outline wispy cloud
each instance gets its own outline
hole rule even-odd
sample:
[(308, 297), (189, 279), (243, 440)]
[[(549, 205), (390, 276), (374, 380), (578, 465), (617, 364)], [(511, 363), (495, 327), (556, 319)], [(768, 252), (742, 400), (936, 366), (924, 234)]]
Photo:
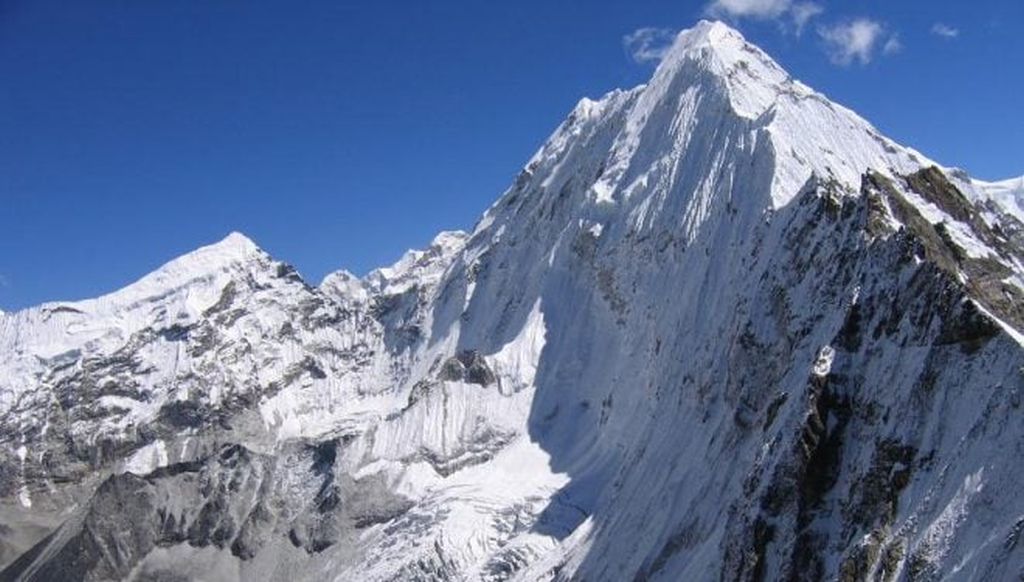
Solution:
[(958, 37), (960, 33), (959, 29), (937, 21), (931, 28), (932, 34), (948, 39), (953, 39)]
[(818, 29), (819, 34), (825, 43), (829, 56), (833, 63), (845, 66), (855, 62), (862, 64), (867, 64), (873, 59), (880, 44), (882, 54), (892, 54), (901, 50), (902, 45), (897, 35), (889, 32), (881, 23), (867, 18), (860, 18), (830, 26), (823, 26)]
[(645, 27), (623, 36), (623, 46), (631, 58), (638, 63), (659, 62), (665, 55), (674, 41), (676, 33), (672, 29)]
[(883, 46), (882, 51), (883, 55), (889, 55), (894, 54), (902, 50), (903, 47), (898, 35), (894, 34), (888, 38)]
[(709, 15), (719, 17), (728, 17), (737, 18), (750, 17), (764, 19), (778, 18), (791, 8), (791, 0), (713, 0), (706, 10)]
[(796, 30), (797, 35), (799, 36), (808, 22), (813, 18), (823, 13), (825, 8), (812, 2), (800, 2), (793, 5), (790, 11)]
[(746, 18), (761, 20), (776, 20), (785, 28), (791, 28), (798, 36), (810, 20), (824, 12), (824, 8), (819, 4), (809, 1), (777, 0), (713, 0), (705, 9), (705, 13), (711, 17), (735, 20)]

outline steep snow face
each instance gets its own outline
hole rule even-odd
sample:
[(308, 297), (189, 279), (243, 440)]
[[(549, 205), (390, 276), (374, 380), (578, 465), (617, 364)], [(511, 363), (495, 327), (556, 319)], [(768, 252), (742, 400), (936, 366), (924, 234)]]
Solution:
[(227, 580), (585, 580), (1007, 578), (1024, 568), (1020, 537), (1024, 500), (1002, 494), (1023, 477), (1005, 453), (1020, 448), (1021, 433), (1024, 225), (972, 182), (881, 136), (863, 120), (791, 78), (766, 55), (723, 24), (703, 22), (682, 34), (647, 85), (581, 101), (469, 234), (450, 232), (361, 279), (339, 270), (314, 289), (238, 235), (184, 257), (118, 293), (89, 302), (47, 305), (0, 319), (1, 386), (0, 515), (20, 526), (0, 536), (6, 576), (146, 579), (204, 574)]
[[(459, 341), (495, 351), (539, 303), (549, 331), (537, 367), (529, 433), (551, 456), (552, 468), (571, 477), (556, 499), (580, 512), (560, 517), (560, 546), (521, 571), (520, 579), (586, 579), (826, 578), (848, 572), (885, 576), (903, 571), (948, 571), (965, 559), (973, 572), (1018, 568), (1021, 560), (966, 541), (933, 546), (924, 523), (948, 523), (934, 507), (935, 496), (958, 495), (943, 483), (972, 477), (991, 462), (986, 442), (1012, 417), (1012, 394), (1021, 383), (1019, 345), (995, 323), (980, 324), (976, 302), (1002, 305), (999, 316), (1020, 326), (1020, 244), (992, 230), (985, 206), (976, 206), (920, 155), (882, 138), (858, 117), (791, 82), (757, 51), (718, 24), (683, 33), (649, 85), (580, 104), (475, 230), (462, 259), (473, 276)], [(984, 387), (982, 396), (1002, 411), (997, 418), (960, 390), (965, 385)], [(985, 525), (1012, 537), (1017, 518), (988, 517)], [(974, 324), (1001, 338), (974, 353)], [(761, 71), (747, 77), (738, 59)], [(976, 426), (969, 436), (949, 426)], [(1011, 480), (1012, 469), (993, 480)], [(913, 475), (914, 489), (901, 495)]]
[[(730, 150), (749, 148), (760, 138), (762, 151), (776, 158), (771, 178), (771, 198), (776, 209), (790, 202), (813, 172), (821, 177), (831, 177), (856, 189), (865, 167), (887, 172), (907, 172), (931, 163), (922, 156), (881, 136), (872, 126), (851, 111), (833, 103), (790, 76), (759, 49), (747, 43), (739, 33), (721, 23), (703, 22), (680, 34), (630, 112), (610, 154), (606, 171), (594, 186), (594, 196), (599, 202), (629, 197), (634, 190), (647, 188), (681, 171), (703, 175), (712, 181), (735, 160)], [(679, 166), (689, 152), (703, 152), (707, 144), (700, 141), (734, 125), (744, 125), (743, 134), (716, 144), (725, 149), (707, 152), (700, 171)], [(658, 157), (648, 160), (637, 152)]]
[(979, 180), (971, 180), (971, 185), (988, 197), (994, 200), (1013, 214), (1020, 220), (1024, 221), (1024, 176), (995, 182), (987, 182)]

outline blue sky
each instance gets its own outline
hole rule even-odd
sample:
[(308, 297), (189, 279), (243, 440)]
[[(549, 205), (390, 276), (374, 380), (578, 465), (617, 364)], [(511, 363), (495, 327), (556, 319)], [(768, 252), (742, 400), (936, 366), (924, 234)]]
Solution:
[(666, 35), (710, 14), (727, 19), (801, 80), (864, 115), (888, 135), (948, 165), (957, 165), (984, 179), (999, 179), (1024, 173), (1024, 1), (937, 2), (932, 0), (716, 0), (710, 2), (390, 1), (369, 2), (236, 0), (193, 1), (81, 0), (0, 0), (0, 308), (11, 310), (50, 300), (86, 298), (119, 288), (179, 254), (239, 229), (280, 259), (293, 263), (314, 285), (326, 272), (343, 267), (359, 273), (395, 260), (407, 248), (425, 245), (439, 229), (469, 228), (578, 99), (646, 81)]

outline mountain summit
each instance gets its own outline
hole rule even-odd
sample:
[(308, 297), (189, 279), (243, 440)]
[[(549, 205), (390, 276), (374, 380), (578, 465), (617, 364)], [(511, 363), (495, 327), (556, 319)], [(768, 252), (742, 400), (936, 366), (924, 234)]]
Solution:
[[(680, 33), (648, 84), (637, 91), (636, 104), (630, 107), (624, 130), (613, 152), (623, 166), (638, 149), (669, 161), (689, 149), (705, 152), (708, 144), (688, 144), (724, 132), (737, 135), (720, 143), (731, 151), (758, 146), (761, 157), (770, 157), (771, 197), (776, 208), (788, 203), (812, 173), (822, 178), (833, 178), (848, 184), (858, 185), (862, 169), (870, 167), (888, 172), (907, 172), (933, 163), (883, 137), (871, 125), (851, 111), (833, 103), (787, 74), (784, 70), (760, 49), (746, 42), (738, 32), (721, 23), (703, 21), (694, 28)], [(618, 174), (613, 167), (608, 179), (599, 184), (604, 197), (614, 187), (607, 182)], [(706, 161), (711, 164), (729, 164), (735, 153), (727, 150), (720, 159)], [(705, 173), (715, 175), (710, 166)], [(760, 138), (760, 145), (750, 142)]]
[(1024, 572), (1024, 500), (1009, 493), (1024, 475), (1012, 458), (1024, 438), (1019, 412), (1024, 384), (1024, 231), (1011, 184), (981, 183), (887, 139), (858, 116), (794, 80), (760, 50), (722, 23), (702, 22), (680, 35), (648, 84), (579, 103), (469, 233), (441, 233), (431, 245), (361, 279), (341, 270), (315, 288), (239, 234), (180, 258), (123, 290), (96, 300), (49, 304), (0, 318), (0, 580), (198, 579), (235, 580), (823, 580), (1011, 579)]

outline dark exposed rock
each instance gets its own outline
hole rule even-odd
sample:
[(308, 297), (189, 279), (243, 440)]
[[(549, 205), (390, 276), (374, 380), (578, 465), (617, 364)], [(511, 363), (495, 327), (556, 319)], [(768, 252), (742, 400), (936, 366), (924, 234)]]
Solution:
[(851, 503), (846, 511), (847, 518), (852, 527), (867, 528), (877, 525), (888, 526), (893, 521), (900, 492), (909, 484), (913, 469), (913, 462), (917, 452), (916, 448), (910, 445), (904, 445), (893, 439), (886, 439), (877, 443), (873, 460), (871, 465), (863, 476), (853, 483), (849, 495)]
[(167, 328), (157, 331), (158, 335), (166, 341), (184, 341), (188, 339), (191, 327), (175, 324)]
[(304, 283), (303, 279), (292, 265), (282, 262), (278, 262), (276, 269), (276, 275), (277, 277), (291, 282)]
[[(131, 474), (123, 474), (109, 479), (98, 489), (84, 514), (82, 523), (69, 532), (63, 530), (74, 526), (66, 524), (59, 533), (39, 543), (34, 550), (11, 565), (0, 574), (0, 578), (17, 579), (23, 573), (31, 571), (31, 580), (49, 580), (122, 579), (142, 557), (157, 544), (158, 525), (155, 518), (154, 507), (157, 502), (154, 493), (145, 480)], [(40, 554), (45, 551), (53, 554), (37, 568), (33, 567), (32, 553)], [(55, 549), (48, 546), (60, 543)]]
[(452, 357), (446, 360), (442, 365), (438, 376), (440, 380), (447, 381), (463, 382), (485, 386), (491, 385), (496, 382), (496, 377), (483, 357), (476, 350), (462, 350)]
[[(891, 436), (866, 445), (859, 440), (883, 427), (902, 426), (890, 416), (890, 406), (865, 397), (884, 387), (865, 386), (861, 370), (882, 351), (903, 348), (927, 354), (919, 380), (909, 392), (914, 407), (925, 410), (934, 405), (937, 392), (949, 389), (949, 379), (938, 375), (949, 346), (958, 346), (966, 358), (978, 353), (1003, 330), (973, 302), (987, 303), (969, 274), (977, 260), (962, 253), (941, 225), (933, 227), (882, 177), (867, 175), (863, 195), (838, 205), (827, 200), (797, 203), (821, 220), (816, 227), (790, 231), (792, 264), (812, 270), (819, 228), (836, 234), (848, 225), (872, 235), (836, 252), (835, 263), (868, 264), (884, 272), (893, 272), (893, 280), (867, 282), (854, 276), (847, 284), (858, 286), (857, 298), (849, 303), (830, 344), (837, 352), (828, 375), (810, 378), (807, 413), (793, 415), (794, 398), (776, 398), (764, 404), (764, 430), (789, 426), (795, 417), (802, 419), (801, 429), (792, 441), (794, 454), (765, 469), (753, 467), (742, 484), (750, 503), (738, 503), (731, 509), (724, 548), (723, 579), (755, 580), (760, 555), (791, 580), (814, 580), (833, 576), (841, 580), (892, 579), (898, 571), (925, 577), (938, 572), (933, 558), (909, 552), (906, 540), (891, 529), (900, 519), (901, 498), (919, 472), (931, 470), (934, 451), (920, 458), (915, 443)], [(752, 339), (737, 338), (737, 345), (757, 346), (756, 336), (741, 328)], [(898, 231), (890, 226), (889, 209), (905, 227)], [(859, 466), (866, 446), (874, 447), (866, 466)], [(740, 399), (735, 410), (758, 407)], [(988, 273), (1001, 273), (999, 267), (980, 267)], [(848, 212), (849, 206), (860, 206), (862, 211)], [(769, 526), (773, 534), (770, 539), (763, 535)]]
[(977, 212), (973, 205), (946, 177), (936, 166), (930, 166), (907, 176), (906, 179), (911, 189), (925, 197), (925, 199), (933, 203), (955, 220), (966, 223), (972, 223), (977, 217)]
[(162, 406), (159, 412), (159, 418), (175, 428), (198, 428), (208, 423), (212, 413), (208, 406), (200, 402), (189, 400), (174, 400)]
[[(879, 192), (884, 196), (896, 219), (903, 223), (920, 247), (923, 255), (953, 280), (958, 280), (961, 273), (967, 276), (964, 285), (971, 297), (1020, 329), (1024, 329), (1024, 292), (1002, 280), (1012, 271), (995, 257), (981, 258), (971, 257), (953, 239), (946, 224), (931, 225), (921, 214), (898, 190), (891, 181), (875, 173), (865, 175), (866, 192), (870, 192), (869, 197)], [(1014, 241), (998, 236), (981, 217), (980, 209), (974, 206), (937, 168), (930, 167), (905, 178), (911, 188), (955, 219), (968, 226), (975, 237), (996, 250), (1001, 256), (1022, 258), (1024, 249), (1019, 240)], [(1020, 223), (1007, 215), (1002, 221), (1012, 229)]]
[(233, 280), (225, 285), (217, 302), (205, 310), (203, 315), (208, 318), (222, 313), (228, 310), (234, 302), (238, 293), (236, 288), (236, 284)]
[(384, 342), (391, 353), (400, 353), (407, 349), (422, 337), (422, 332), (417, 316), (417, 308), (420, 304), (421, 298), (421, 289), (415, 285), (400, 293), (379, 296), (374, 299), (370, 307), (370, 314), (382, 324), (385, 330)]
[(979, 311), (973, 302), (965, 301), (959, 305), (955, 312), (945, 319), (940, 333), (936, 341), (937, 345), (961, 344), (965, 351), (972, 352), (980, 348), (983, 344), (1001, 331), (999, 325), (986, 315)]
[(765, 418), (763, 426), (763, 430), (767, 431), (773, 424), (780, 408), (786, 401), (789, 393), (783, 392), (778, 393), (769, 405), (765, 413)]
[(57, 306), (47, 307), (44, 308), (44, 317), (48, 319), (53, 315), (62, 313), (79, 314), (83, 313), (81, 310), (70, 306), (62, 305), (55, 305)]
[(822, 505), (825, 496), (836, 484), (841, 469), (842, 455), (846, 427), (852, 415), (852, 406), (848, 398), (836, 394), (827, 377), (812, 379), (809, 394), (810, 413), (807, 417), (799, 441), (798, 459), (802, 459), (802, 463), (797, 465), (796, 481), (798, 485), (796, 499), (796, 539), (792, 552), (791, 580), (815, 580), (824, 577), (824, 557), (828, 537), (813, 530), (813, 521)]
[(838, 580), (842, 582), (857, 582), (868, 579), (872, 569), (879, 556), (881, 542), (873, 531), (854, 548), (851, 554), (847, 556), (840, 564)]
[[(302, 447), (284, 455), (307, 460), (308, 482), (319, 490), (305, 500), (306, 508), (294, 515), (281, 511), (285, 504), (303, 503), (303, 499), (281, 499), (282, 490), (275, 480), (286, 476), (272, 472), (278, 462), (293, 462), (257, 454), (240, 445), (226, 445), (214, 454), (194, 461), (169, 465), (142, 477), (126, 473), (107, 478), (88, 502), (81, 521), (69, 520), (58, 533), (43, 541), (2, 572), (0, 579), (13, 579), (32, 568), (35, 580), (121, 579), (154, 548), (188, 544), (195, 547), (229, 548), (232, 554), (244, 560), (253, 558), (262, 547), (276, 539), (286, 539), (310, 553), (321, 552), (355, 530), (391, 520), (403, 514), (411, 506), (407, 500), (390, 492), (384, 479), (374, 474), (359, 481), (337, 480), (333, 468), (339, 441), (327, 441)], [(41, 565), (33, 562), (43, 553), (49, 556)]]

